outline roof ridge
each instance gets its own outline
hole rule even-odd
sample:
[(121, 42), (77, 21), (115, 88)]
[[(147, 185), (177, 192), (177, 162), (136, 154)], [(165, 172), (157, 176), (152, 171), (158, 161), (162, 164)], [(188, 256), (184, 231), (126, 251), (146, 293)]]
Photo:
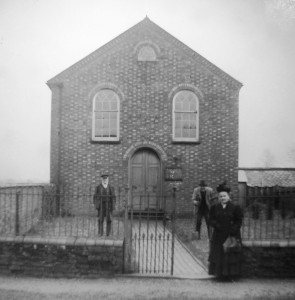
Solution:
[(140, 27), (145, 25), (150, 26), (157, 31), (157, 33), (165, 35), (171, 39), (173, 43), (199, 62), (205, 66), (211, 71), (226, 81), (230, 81), (235, 87), (240, 88), (242, 87), (242, 83), (237, 80), (215, 65), (191, 48), (169, 33), (164, 29), (149, 19), (148, 15), (141, 21), (137, 23), (122, 33), (86, 56), (63, 71), (59, 73), (47, 81), (47, 85), (50, 87), (51, 84), (59, 83), (58, 78), (74, 70), (79, 68), (89, 62), (99, 54), (103, 54), (104, 52), (112, 47), (119, 42), (126, 36), (127, 36), (133, 31)]
[(208, 67), (214, 74), (216, 70), (218, 74), (222, 79), (229, 80), (235, 83), (234, 85), (241, 88), (243, 84), (227, 73), (211, 62), (203, 56), (178, 39), (161, 27), (155, 23), (151, 21), (150, 21), (152, 25), (156, 27), (156, 29), (159, 29), (164, 33), (170, 38), (175, 41), (174, 44), (178, 44), (183, 50), (189, 52), (190, 55), (195, 58), (200, 59), (202, 64)]
[(144, 22), (151, 22), (149, 18), (146, 16), (143, 20), (137, 23), (133, 26), (123, 32), (108, 42), (92, 52), (69, 67), (59, 73), (47, 81), (47, 85), (49, 85), (54, 82), (54, 80), (66, 73), (68, 73), (70, 70), (77, 69), (83, 64), (84, 64), (90, 61), (97, 53), (102, 52), (112, 47), (112, 45), (116, 43), (122, 39), (129, 32), (134, 30), (134, 28)]

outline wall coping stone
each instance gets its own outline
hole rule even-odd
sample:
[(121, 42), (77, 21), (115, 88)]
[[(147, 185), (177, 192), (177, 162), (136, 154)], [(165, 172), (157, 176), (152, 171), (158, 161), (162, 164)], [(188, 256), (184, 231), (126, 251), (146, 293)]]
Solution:
[(114, 240), (114, 246), (117, 247), (121, 247), (123, 242), (124, 241), (118, 240)]
[(83, 237), (78, 237), (75, 241), (75, 246), (85, 246), (86, 244), (86, 242), (87, 238)]
[(4, 242), (13, 242), (14, 241), (14, 237), (8, 236), (4, 237), (1, 237)]
[(114, 246), (114, 240), (105, 240), (105, 246)]
[(24, 239), (24, 236), (16, 236), (14, 241), (17, 243), (23, 243)]
[(104, 246), (104, 241), (102, 241), (95, 239), (95, 246)]
[(38, 244), (41, 243), (41, 239), (43, 238), (36, 236), (37, 237), (33, 236), (25, 236), (24, 239), (24, 243), (34, 243)]
[(67, 237), (65, 243), (65, 245), (74, 245), (76, 240), (76, 238), (72, 237)]
[(95, 246), (95, 240), (93, 239), (87, 239), (85, 245), (88, 246)]
[(81, 237), (77, 238), (73, 237), (45, 237), (47, 238), (36, 236), (0, 236), (0, 243), (6, 242), (11, 243), (21, 243), (28, 244), (26, 243), (39, 244), (50, 244), (70, 246), (98, 246), (113, 247), (111, 246), (118, 247), (123, 247), (123, 240), (100, 239), (96, 238), (91, 238)]
[(283, 248), (290, 247), (295, 247), (295, 240), (257, 240), (255, 241), (242, 241), (243, 246), (250, 247), (279, 247)]

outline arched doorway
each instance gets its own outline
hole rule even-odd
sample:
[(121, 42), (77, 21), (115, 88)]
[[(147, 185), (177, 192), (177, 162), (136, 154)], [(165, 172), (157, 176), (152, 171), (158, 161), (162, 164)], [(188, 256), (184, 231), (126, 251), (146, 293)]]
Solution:
[(152, 149), (144, 148), (139, 150), (133, 155), (131, 159), (130, 170), (130, 176), (131, 198), (130, 200), (133, 205), (133, 210), (142, 210), (153, 209), (157, 210), (161, 209), (161, 188), (162, 184), (161, 167), (161, 163), (159, 157)]

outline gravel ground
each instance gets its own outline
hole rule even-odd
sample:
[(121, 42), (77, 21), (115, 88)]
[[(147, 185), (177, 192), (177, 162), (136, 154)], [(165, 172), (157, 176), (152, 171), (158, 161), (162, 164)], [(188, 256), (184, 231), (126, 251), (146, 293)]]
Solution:
[(16, 300), (20, 299), (24, 300), (63, 299), (67, 300), (90, 299), (230, 299), (274, 299), (295, 299), (295, 279), (269, 280), (265, 279), (253, 280), (245, 279), (238, 282), (227, 282), (223, 283), (212, 280), (187, 280), (128, 277), (124, 277), (93, 279), (56, 279), (12, 277), (6, 277), (0, 276), (0, 299), (10, 300), (12, 299)]

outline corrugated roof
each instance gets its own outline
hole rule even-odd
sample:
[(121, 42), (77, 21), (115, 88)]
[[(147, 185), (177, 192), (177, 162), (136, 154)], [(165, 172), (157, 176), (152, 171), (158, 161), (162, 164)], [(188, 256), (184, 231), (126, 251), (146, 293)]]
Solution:
[(295, 187), (295, 169), (239, 169), (239, 182), (246, 182), (248, 186), (273, 187), (271, 186), (290, 187)]

